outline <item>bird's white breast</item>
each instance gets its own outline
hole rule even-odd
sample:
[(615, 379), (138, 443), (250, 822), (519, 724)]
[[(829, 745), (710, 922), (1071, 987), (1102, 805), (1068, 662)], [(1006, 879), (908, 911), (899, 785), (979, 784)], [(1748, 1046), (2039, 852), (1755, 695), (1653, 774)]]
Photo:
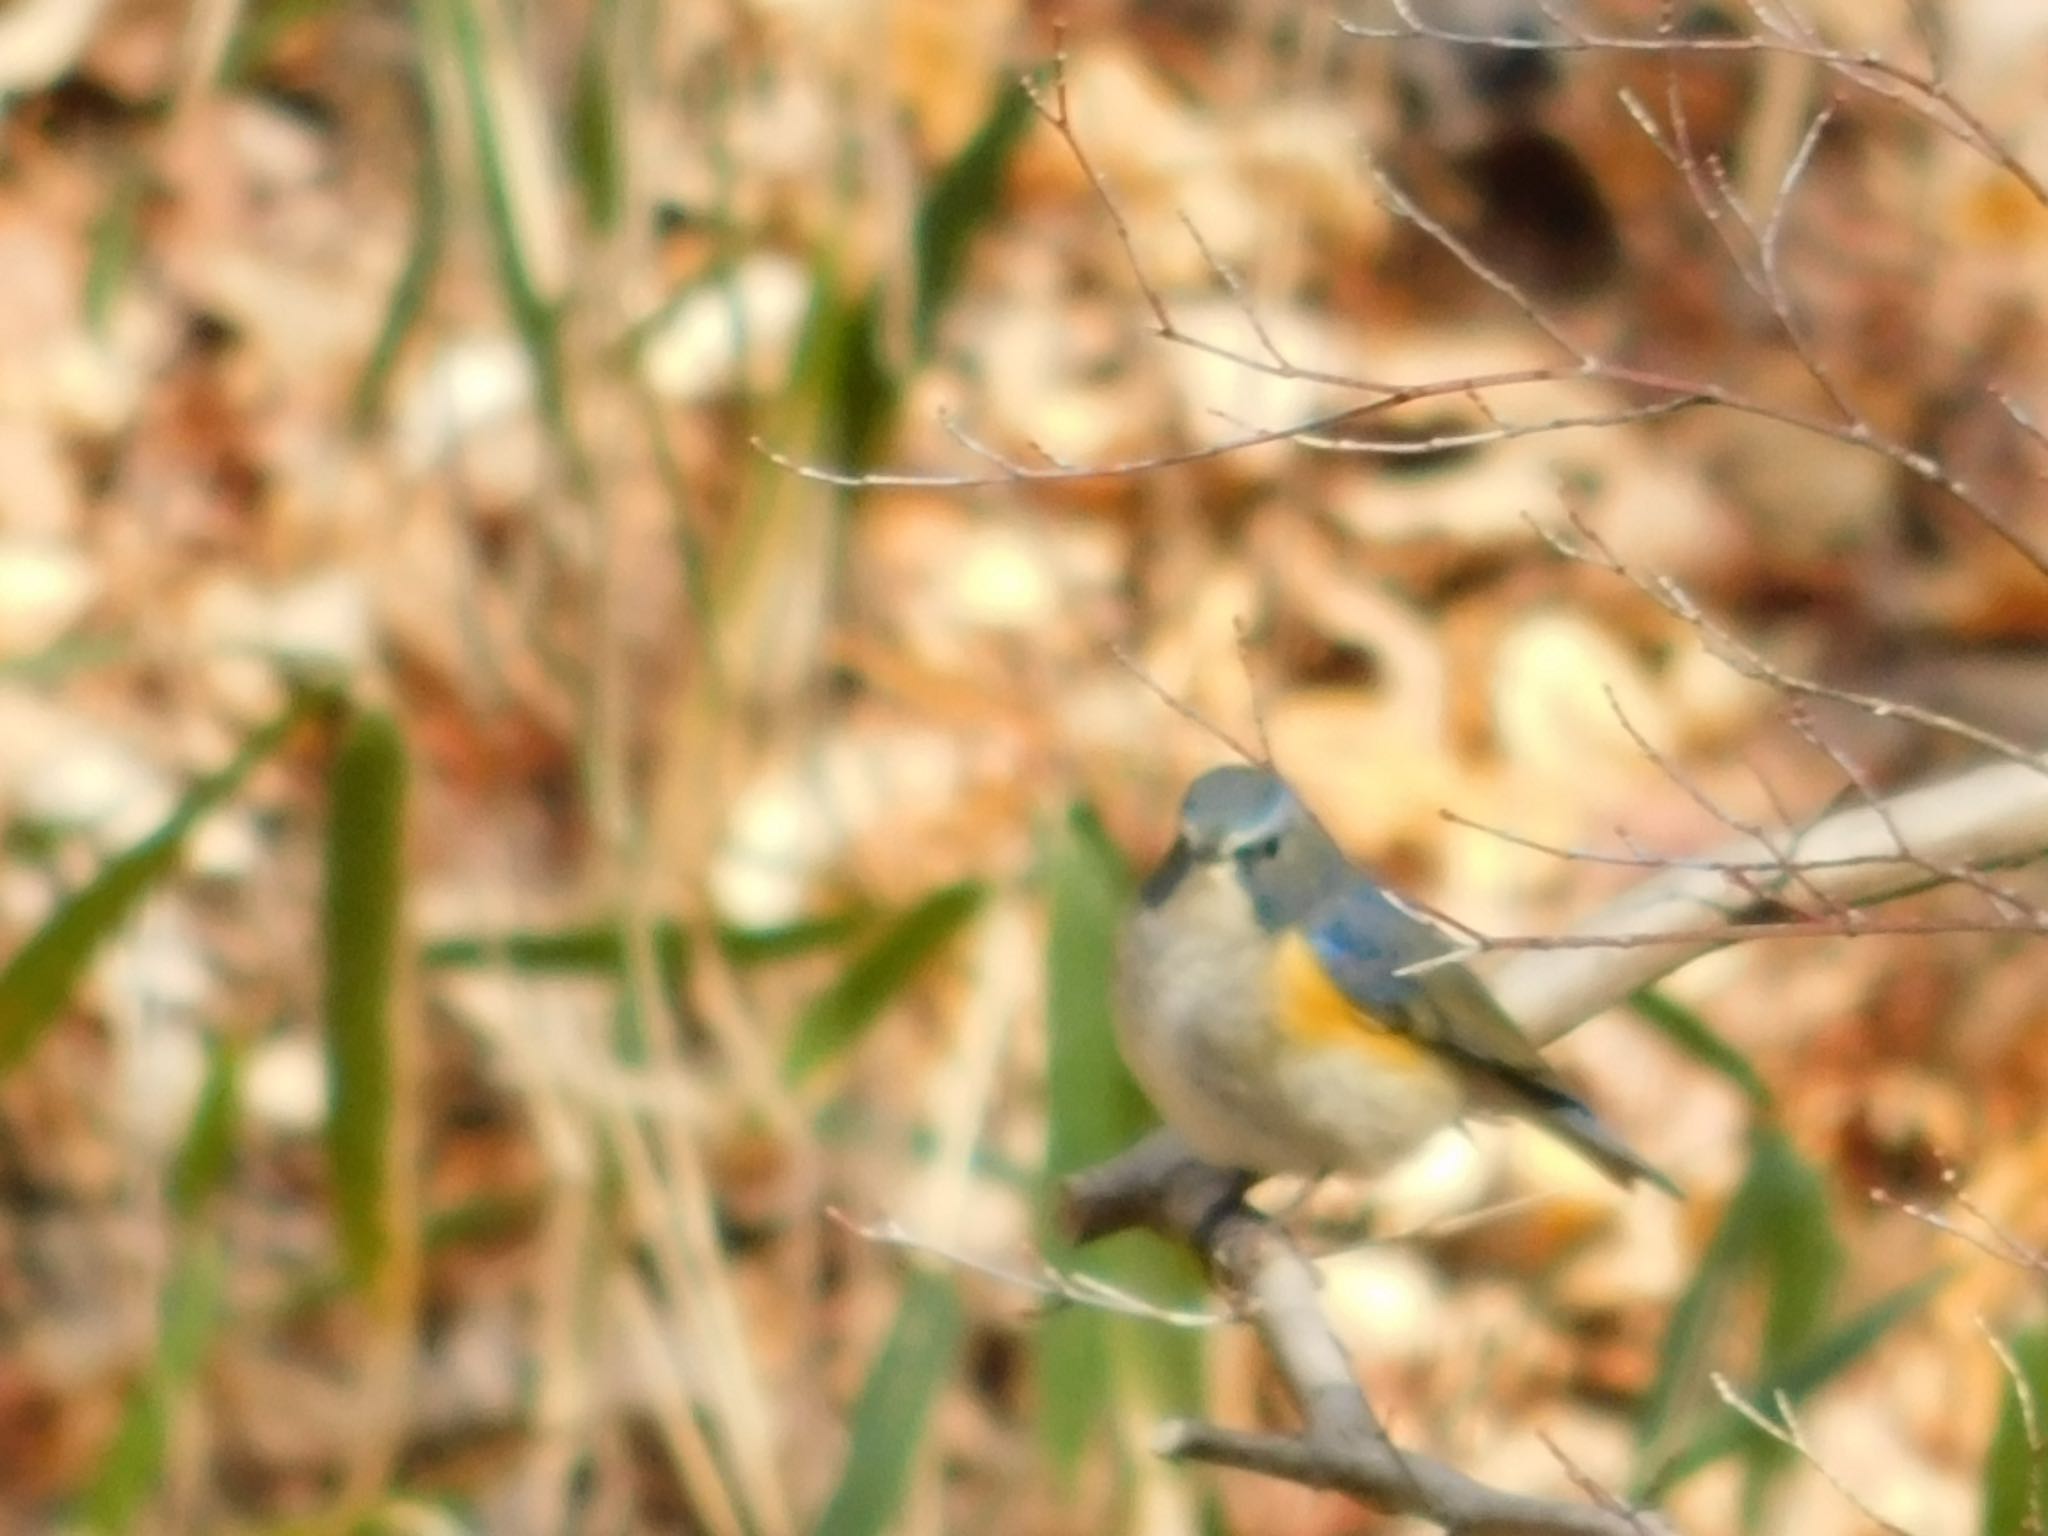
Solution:
[(1376, 1053), (1344, 1042), (1299, 1039), (1278, 1027), (1274, 1012), (1274, 941), (1259, 925), (1243, 890), (1226, 866), (1192, 870), (1161, 905), (1138, 910), (1125, 931), (1121, 960), (1119, 1030), (1126, 1061), (1160, 1113), (1202, 1156), (1219, 1163), (1266, 1172), (1378, 1171), (1392, 1164), (1456, 1115), (1461, 1095), (1450, 1069), (1431, 1061), (1422, 1070), (1400, 1071)]

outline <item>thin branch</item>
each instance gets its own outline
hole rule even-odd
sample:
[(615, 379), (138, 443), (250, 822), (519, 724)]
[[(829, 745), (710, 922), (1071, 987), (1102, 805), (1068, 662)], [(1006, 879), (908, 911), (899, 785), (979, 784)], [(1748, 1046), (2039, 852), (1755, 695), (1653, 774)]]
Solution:
[(1811, 33), (1782, 30), (1744, 36), (1682, 36), (1667, 32), (1651, 37), (1595, 33), (1569, 25), (1550, 5), (1544, 10), (1566, 35), (1559, 37), (1521, 37), (1508, 34), (1459, 32), (1423, 21), (1409, 0), (1390, 0), (1405, 26), (1401, 28), (1376, 27), (1338, 19), (1338, 29), (1361, 40), (1395, 42), (1423, 39), (1444, 43), (1518, 51), (1631, 53), (1709, 58), (1779, 53), (1802, 58), (1821, 65), (1859, 87), (1909, 108), (1957, 137), (2015, 179), (2038, 202), (2048, 207), (2048, 188), (1968, 105), (1952, 94), (1937, 72), (1924, 73), (1871, 52), (1852, 53), (1826, 45)]
[(1246, 763), (1270, 767), (1272, 759), (1266, 743), (1263, 718), (1257, 719), (1261, 749), (1255, 753), (1217, 724), (1164, 686), (1134, 657), (1119, 646), (1111, 645), (1109, 651), (1111, 658), (1172, 710), (1224, 746)]
[(1570, 355), (1584, 373), (1597, 373), (1602, 366), (1597, 359), (1550, 318), (1518, 284), (1485, 261), (1472, 247), (1419, 205), (1375, 164), (1369, 161), (1366, 167), (1387, 206), (1454, 256), (1467, 271), (1514, 306), (1530, 324)]
[(1656, 1536), (1669, 1529), (1653, 1517), (1600, 1504), (1583, 1505), (1510, 1493), (1478, 1482), (1444, 1463), (1393, 1445), (1358, 1384), (1348, 1354), (1321, 1309), (1317, 1275), (1282, 1230), (1243, 1202), (1240, 1176), (1201, 1163), (1171, 1131), (1160, 1131), (1109, 1162), (1075, 1176), (1065, 1184), (1063, 1221), (1076, 1241), (1140, 1226), (1195, 1248), (1225, 1289), (1239, 1296), (1304, 1419), (1300, 1434), (1256, 1433), (1184, 1420), (1162, 1425), (1156, 1449), (1168, 1457), (1232, 1466), (1338, 1491), (1392, 1512), (1415, 1514), (1463, 1536)]
[(1902, 1215), (1960, 1240), (2001, 1261), (2048, 1277), (2048, 1255), (2024, 1242), (1984, 1210), (1961, 1188), (1961, 1179), (1955, 1167), (1944, 1165), (1941, 1170), (1942, 1183), (1950, 1192), (1950, 1199), (1982, 1230), (1972, 1230), (1931, 1209), (1914, 1202), (1900, 1200), (1885, 1190), (1874, 1189), (1869, 1193), (1873, 1203), (1896, 1210)]
[(892, 1219), (867, 1224), (854, 1220), (836, 1208), (827, 1208), (826, 1216), (849, 1233), (875, 1244), (938, 1259), (950, 1267), (973, 1273), (1035, 1296), (1054, 1306), (1070, 1304), (1190, 1330), (1206, 1330), (1232, 1320), (1229, 1313), (1215, 1309), (1182, 1309), (1156, 1303), (1094, 1276), (1062, 1270), (1043, 1261), (1031, 1272), (1009, 1268), (919, 1236)]
[(1761, 1432), (1797, 1454), (1816, 1470), (1859, 1515), (1889, 1536), (1913, 1536), (1905, 1528), (1879, 1514), (1814, 1452), (1800, 1427), (1789, 1396), (1781, 1391), (1774, 1396), (1778, 1419), (1774, 1420), (1741, 1396), (1724, 1376), (1714, 1372), (1709, 1379), (1723, 1402)]
[(1307, 1486), (1337, 1491), (1391, 1511), (1421, 1515), (1462, 1536), (1648, 1536), (1670, 1528), (1653, 1516), (1596, 1503), (1582, 1505), (1512, 1493), (1483, 1484), (1444, 1464), (1409, 1453), (1397, 1453), (1374, 1441), (1324, 1445), (1311, 1437), (1245, 1431), (1177, 1419), (1161, 1426), (1154, 1447), (1163, 1456), (1253, 1471)]
[(1715, 620), (1684, 586), (1667, 576), (1645, 574), (1624, 560), (1581, 516), (1570, 519), (1575, 541), (1530, 519), (1530, 527), (1563, 557), (1620, 576), (1664, 610), (1700, 634), (1717, 657), (1743, 677), (1767, 685), (1788, 696), (1813, 698), (1846, 705), (1879, 720), (1901, 720), (1955, 739), (2038, 773), (2048, 773), (2048, 761), (2041, 753), (2001, 735), (1941, 711), (1903, 701), (1826, 684), (1780, 667)]

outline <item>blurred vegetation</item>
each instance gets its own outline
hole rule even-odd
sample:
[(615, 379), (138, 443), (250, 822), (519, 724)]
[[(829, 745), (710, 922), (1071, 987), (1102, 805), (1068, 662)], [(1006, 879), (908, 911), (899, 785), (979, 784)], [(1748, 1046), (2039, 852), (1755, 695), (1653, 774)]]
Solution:
[[(1047, 292), (1038, 340), (1095, 339), (1119, 254), (1092, 186), (1059, 163), (1019, 78), (1050, 51), (1019, 8), (984, 6), (995, 45), (961, 44), (941, 9), (898, 7), (866, 48), (815, 7), (759, 5), (686, 27), (646, 0), (540, 7), (444, 0), (398, 9), (273, 0), (236, 7), (123, 6), (60, 76), (12, 98), (10, 218), (75, 222), (75, 333), (109, 354), (166, 344), (135, 390), (195, 396), (109, 432), (51, 428), (114, 522), (162, 516), (163, 566), (103, 528), (78, 533), (106, 590), (91, 623), (0, 659), (0, 690), (111, 721), (180, 777), (166, 814), (119, 840), (40, 825), (4, 774), (9, 891), (0, 912), (0, 1202), (26, 1213), (96, 1201), (150, 1238), (118, 1266), (131, 1300), (0, 1370), (0, 1520), (21, 1531), (701, 1530), (728, 1535), (1367, 1527), (1342, 1502), (1160, 1466), (1146, 1429), (1175, 1414), (1275, 1418), (1272, 1387), (1227, 1331), (1047, 1302), (936, 1255), (967, 1252), (1027, 1275), (1040, 1259), (1168, 1310), (1204, 1293), (1193, 1262), (1137, 1235), (1074, 1252), (1050, 1219), (1057, 1184), (1153, 1124), (1110, 1033), (1115, 934), (1132, 873), (1197, 750), (1104, 655), (1153, 623), (1164, 685), (1226, 710), (1243, 687), (1232, 605), (1272, 600), (1259, 642), (1335, 774), (1365, 734), (1323, 712), (1442, 629), (1474, 671), (1511, 652), (1524, 609), (1603, 611), (1602, 658), (1699, 647), (1528, 550), (1463, 537), (1370, 545), (1322, 518), (1329, 480), (1261, 487), (1197, 467), (1050, 491), (1041, 522), (1082, 528), (1041, 582), (1053, 590), (1108, 544), (1119, 623), (1046, 599), (1024, 626), (918, 645), (949, 611), (887, 589), (941, 499), (964, 521), (1033, 511), (1019, 490), (902, 493), (896, 543), (875, 534), (883, 493), (805, 479), (760, 451), (854, 475), (962, 441), (931, 425), (1006, 365), (957, 357), (995, 294)], [(1566, 1415), (1615, 1484), (1768, 1531), (1813, 1469), (1722, 1399), (1715, 1378), (1774, 1424), (1830, 1401), (1883, 1405), (1894, 1358), (1961, 1380), (1984, 1433), (1929, 1430), (1930, 1508), (1974, 1499), (1986, 1536), (2040, 1531), (2048, 1493), (2039, 1276), (1866, 1210), (1849, 1146), (1863, 1055), (1827, 1033), (1844, 1017), (1910, 1010), (1910, 981), (1827, 952), (1843, 984), (1801, 1014), (1807, 1053), (1733, 1022), (1785, 977), (1760, 960), (1725, 991), (1644, 993), (1621, 1069), (1719, 1107), (1708, 1131), (1673, 1112), (1706, 1174), (1671, 1222), (1575, 1193), (1558, 1230), (1502, 1217), (1498, 1267), (1533, 1294), (1637, 1230), (1671, 1259), (1662, 1295), (1615, 1285), (1572, 1316), (1499, 1301), (1452, 1240), (1423, 1230), (1425, 1347), (1360, 1356), (1402, 1433), (1487, 1455)], [(290, 242), (263, 222), (302, 133), (351, 146), (311, 182), (323, 241), (360, 220), (375, 258), (333, 302), (355, 329), (298, 375), (242, 366), (258, 329), (194, 275), (245, 239), (252, 273)], [(1129, 72), (1130, 124), (1095, 122), (1106, 148), (1190, 101), (1225, 120), (1282, 78), (1383, 103), (1289, 22), (1211, 39), (1203, 7), (1131, 7), (1084, 37)], [(182, 646), (175, 597), (223, 567), (269, 578), (300, 560), (355, 572), (372, 636), (316, 689), (293, 637)], [(726, 352), (760, 357), (738, 275), (759, 244), (801, 266), (801, 319), (765, 388), (727, 374), (663, 396), (642, 365), (666, 326), (701, 298), (727, 303)], [(1372, 782), (1374, 854), (1483, 889), (1538, 924), (1595, 888), (1441, 850), (1435, 744)], [(173, 909), (204, 936), (189, 1094), (150, 1079), (116, 962)], [(396, 443), (466, 387), (438, 354), (499, 325), (517, 342), (513, 411), (536, 439), (439, 447), (424, 471)], [(1866, 596), (1746, 524), (1722, 594), (1825, 631)], [(1402, 280), (1427, 263), (1312, 229), (1316, 166), (1278, 159), (1251, 187), (1309, 186), (1261, 235), (1336, 245), (1302, 287), (1335, 310), (1373, 262)], [(1114, 329), (1045, 419), (1115, 447), (1106, 419), (1165, 420), (1105, 355), (1136, 333)], [(230, 239), (184, 237), (214, 124), (268, 170), (227, 194)], [(842, 774), (829, 751), (845, 725), (948, 735), (945, 767), (889, 784), (882, 746)], [(1719, 694), (1668, 733), (1711, 774), (1750, 769)], [(192, 459), (221, 503), (270, 454), (306, 477), (228, 513), (160, 491)], [(1492, 677), (1418, 712), (1497, 767), (1513, 721), (1471, 724)], [(27, 1224), (0, 1259), (9, 1332), (52, 1312)], [(796, 198), (777, 193), (806, 104), (829, 116), (833, 153)], [(1896, 1046), (1923, 1078), (1996, 1080), (2014, 1054)], [(2021, 1189), (2042, 1128), (2001, 1107), (1983, 1160)], [(1656, 826), (1721, 831), (1654, 772), (1625, 794)], [(260, 851), (223, 879), (194, 845), (231, 815)], [(1401, 601), (1315, 585), (1369, 547)], [(932, 1254), (865, 1244), (826, 1213), (900, 1220)], [(1992, 621), (1920, 608), (1905, 627), (1936, 650)], [(1444, 453), (1369, 483), (1389, 504), (1465, 456)], [(786, 853), (804, 899), (733, 898)], [(1605, 1327), (1624, 1340), (1612, 1382), (1581, 1365)], [(168, 1134), (122, 1129), (136, 1082)], [(961, 765), (989, 740), (1012, 761), (983, 780)], [(2040, 960), (1964, 947), (1956, 970)], [(1432, 268), (1401, 303), (1443, 315)], [(490, 479), (525, 453), (536, 468), (516, 495)], [(1588, 769), (1587, 825), (1617, 800)], [(816, 821), (830, 857), (784, 845)], [(1542, 664), (1583, 683), (1585, 650)], [(267, 387), (304, 415), (261, 419)]]

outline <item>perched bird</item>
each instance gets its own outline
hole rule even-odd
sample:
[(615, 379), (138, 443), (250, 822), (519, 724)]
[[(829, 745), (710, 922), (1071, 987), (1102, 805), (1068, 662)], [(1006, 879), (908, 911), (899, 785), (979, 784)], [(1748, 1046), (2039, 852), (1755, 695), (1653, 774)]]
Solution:
[(1620, 1182), (1646, 1179), (1677, 1195), (1672, 1182), (1626, 1147), (1560, 1079), (1472, 972), (1454, 963), (1403, 975), (1403, 969), (1454, 947), (1436, 928), (1401, 908), (1347, 857), (1280, 776), (1262, 767), (1224, 766), (1201, 775), (1184, 795), (1177, 840), (1141, 888), (1140, 903), (1124, 934), (1120, 960), (1119, 1042), (1128, 1064), (1164, 1118), (1205, 1160), (1254, 1175), (1381, 1172), (1465, 1113), (1520, 1115), (1544, 1127)]

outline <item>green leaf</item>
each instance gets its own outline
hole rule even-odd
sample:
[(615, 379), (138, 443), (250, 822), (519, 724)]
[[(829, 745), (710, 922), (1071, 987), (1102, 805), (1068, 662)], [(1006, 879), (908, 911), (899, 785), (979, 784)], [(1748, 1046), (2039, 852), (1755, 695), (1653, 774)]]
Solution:
[(785, 1062), (785, 1077), (797, 1084), (851, 1049), (891, 1002), (895, 1000), (978, 911), (987, 892), (979, 883), (965, 882), (939, 889), (891, 922), (851, 960), (843, 974), (814, 999), (800, 1017)]
[[(1057, 1186), (1069, 1174), (1118, 1154), (1158, 1122), (1121, 1058), (1114, 1029), (1116, 942), (1132, 887), (1123, 861), (1091, 811), (1076, 807), (1051, 837), (1043, 861), (1050, 906), (1047, 991), (1049, 1117), (1041, 1246), (1049, 1261), (1065, 1269), (1082, 1265), (1083, 1255), (1064, 1240), (1051, 1215)], [(1070, 1483), (1088, 1446), (1096, 1441), (1120, 1387), (1136, 1390), (1150, 1411), (1194, 1412), (1202, 1397), (1202, 1343), (1199, 1334), (1154, 1321), (1112, 1316), (1093, 1308), (1071, 1308), (1049, 1315), (1039, 1327), (1036, 1354), (1040, 1438), (1057, 1473)], [(1201, 1278), (1185, 1255), (1142, 1234), (1125, 1234), (1088, 1246), (1085, 1267), (1130, 1292), (1166, 1305), (1190, 1305), (1201, 1293)]]
[(96, 951), (147, 894), (176, 868), (186, 839), (197, 822), (231, 796), (258, 764), (273, 753), (309, 708), (313, 695), (305, 695), (280, 717), (251, 736), (228, 766), (192, 786), (163, 825), (135, 846), (111, 859), (84, 887), (66, 899), (0, 972), (0, 1074), (16, 1065), (28, 1055), (64, 1005)]
[[(900, 344), (892, 348), (882, 289), (856, 290), (843, 281), (832, 260), (817, 263), (813, 301), (792, 369), (792, 387), (768, 439), (793, 451), (809, 451), (834, 468), (851, 473), (867, 468), (895, 425), (902, 394)], [(909, 362), (921, 362), (929, 358), (944, 311), (955, 295), (971, 243), (997, 211), (1007, 166), (1035, 114), (1028, 98), (1014, 83), (1005, 81), (980, 129), (933, 179), (915, 219), (916, 284), (911, 299)]]
[(1637, 1444), (1646, 1455), (1658, 1455), (1686, 1415), (1705, 1405), (1712, 1346), (1724, 1336), (1732, 1302), (1745, 1279), (1757, 1245), (1760, 1205), (1752, 1187), (1754, 1151), (1752, 1162), (1726, 1208), (1692, 1278), (1673, 1309), (1660, 1352), (1658, 1371), (1645, 1397), (1637, 1422)]
[[(1108, 1156), (1143, 1130), (1147, 1110), (1113, 1045), (1115, 937), (1129, 893), (1128, 873), (1091, 812), (1077, 806), (1054, 834), (1044, 858), (1050, 913), (1047, 962), (1048, 1116), (1041, 1245), (1049, 1262), (1068, 1267), (1076, 1256), (1051, 1217), (1060, 1179)], [(1039, 1433), (1054, 1468), (1069, 1487), (1114, 1398), (1115, 1364), (1108, 1317), (1094, 1309), (1072, 1308), (1050, 1313), (1040, 1322), (1035, 1343)]]
[[(624, 970), (626, 948), (618, 920), (558, 929), (511, 930), (500, 934), (458, 934), (434, 940), (421, 948), (420, 963), (429, 969), (468, 969), (504, 966), (527, 972), (594, 972), (616, 975)], [(715, 937), (728, 962), (747, 968), (839, 946), (874, 923), (874, 913), (857, 909), (768, 929), (719, 929)], [(690, 933), (680, 922), (664, 920), (652, 924), (652, 940), (658, 965), (672, 986), (688, 973)]]
[(918, 213), (915, 235), (917, 286), (912, 329), (916, 354), (921, 361), (932, 355), (939, 320), (956, 292), (972, 240), (996, 215), (1010, 159), (1037, 116), (1026, 90), (1013, 81), (1002, 82), (990, 112), (972, 138), (934, 180)]
[[(1843, 1259), (1821, 1174), (1795, 1152), (1781, 1133), (1769, 1129), (1759, 1136), (1751, 1177), (1759, 1195), (1758, 1244), (1768, 1297), (1759, 1367), (1766, 1380), (1777, 1376), (1810, 1344), (1827, 1314)], [(1792, 1454), (1790, 1448), (1758, 1432), (1749, 1454), (1744, 1499), (1744, 1524), (1753, 1531), (1761, 1522), (1770, 1482), (1784, 1470)]]
[(212, 1238), (196, 1237), (184, 1244), (169, 1277), (161, 1300), (157, 1355), (147, 1375), (131, 1392), (114, 1435), (84, 1495), (81, 1512), (88, 1528), (105, 1536), (125, 1536), (160, 1485), (172, 1412), (204, 1359), (221, 1314), (226, 1275), (226, 1258)]
[(1123, 861), (1092, 811), (1076, 806), (1052, 839), (1044, 859), (1050, 909), (1047, 964), (1048, 1092), (1049, 1120), (1045, 1173), (1050, 1184), (1119, 1152), (1158, 1122), (1121, 1058), (1115, 1035), (1117, 939), (1131, 894), (1131, 881)]
[(621, 24), (618, 0), (599, 0), (589, 19), (577, 63), (570, 122), (570, 145), (588, 223), (599, 232), (614, 231), (623, 212), (625, 143), (607, 50), (614, 47), (613, 32)]
[(1984, 1464), (1982, 1536), (2038, 1536), (2048, 1518), (2048, 1451), (2033, 1442), (2036, 1435), (2048, 1434), (2048, 1328), (2039, 1325), (2010, 1342), (2010, 1354), (2031, 1401), (2031, 1412), (2009, 1380), (1999, 1418)]
[[(1734, 1317), (1734, 1300), (1753, 1286), (1762, 1288), (1765, 1313), (1755, 1373), (1772, 1380), (1808, 1345), (1826, 1315), (1842, 1259), (1823, 1180), (1776, 1127), (1766, 1124), (1753, 1130), (1750, 1163), (1689, 1286), (1674, 1309), (1655, 1378), (1637, 1423), (1644, 1466), (1657, 1467), (1703, 1412), (1713, 1418), (1728, 1414), (1707, 1387), (1715, 1347), (1725, 1340)], [(1783, 1467), (1785, 1448), (1748, 1426), (1745, 1519), (1752, 1524), (1759, 1518), (1771, 1479)]]
[(510, 60), (494, 58), (475, 0), (442, 0), (438, 10), (445, 18), (444, 34), (457, 59), (463, 87), (463, 104), (477, 157), (486, 225), (498, 270), (501, 291), (532, 365), (542, 414), (559, 443), (568, 441), (567, 383), (561, 340), (560, 311), (554, 296), (544, 291), (529, 256), (522, 221), (520, 167), (504, 138), (498, 116), (500, 104), (492, 84)]
[(1630, 1003), (1638, 1014), (1695, 1061), (1722, 1076), (1739, 1088), (1757, 1111), (1769, 1112), (1775, 1103), (1770, 1089), (1744, 1055), (1691, 1011), (1658, 989), (1645, 988), (1634, 995)]
[(188, 1221), (198, 1215), (209, 1197), (224, 1184), (233, 1160), (239, 1115), (239, 1051), (230, 1043), (217, 1043), (212, 1050), (208, 1075), (195, 1108), (192, 1123), (170, 1171), (167, 1196), (174, 1213)]
[(396, 1246), (392, 1202), (397, 1046), (393, 1036), (392, 998), (403, 887), (402, 833), (407, 771), (401, 735), (388, 715), (371, 712), (356, 716), (341, 744), (332, 773), (325, 901), (325, 1007), (329, 1094), (327, 1147), (345, 1267), (354, 1285), (369, 1288)]
[[(1831, 1331), (1776, 1374), (1743, 1393), (1746, 1400), (1770, 1413), (1780, 1392), (1797, 1407), (1860, 1360), (1895, 1327), (1918, 1311), (1947, 1280), (1947, 1273), (1936, 1272), (1886, 1295)], [(1762, 1433), (1724, 1405), (1681, 1450), (1667, 1459), (1636, 1491), (1639, 1502), (1657, 1502), (1680, 1483), (1723, 1458), (1749, 1449)]]
[(965, 1330), (965, 1314), (949, 1277), (919, 1268), (911, 1274), (886, 1345), (870, 1369), (851, 1417), (851, 1440), (844, 1472), (815, 1530), (815, 1536), (880, 1536), (894, 1521), (937, 1394), (952, 1374)]
[(370, 355), (355, 386), (350, 405), (351, 425), (358, 435), (368, 435), (380, 424), (390, 383), (406, 341), (424, 313), (442, 257), (447, 225), (447, 201), (442, 168), (434, 146), (431, 97), (423, 128), (410, 247), (386, 305), (384, 317)]
[(143, 205), (149, 186), (148, 172), (141, 163), (125, 166), (116, 179), (107, 207), (91, 233), (84, 306), (88, 324), (96, 336), (103, 336), (113, 307), (133, 268)]

